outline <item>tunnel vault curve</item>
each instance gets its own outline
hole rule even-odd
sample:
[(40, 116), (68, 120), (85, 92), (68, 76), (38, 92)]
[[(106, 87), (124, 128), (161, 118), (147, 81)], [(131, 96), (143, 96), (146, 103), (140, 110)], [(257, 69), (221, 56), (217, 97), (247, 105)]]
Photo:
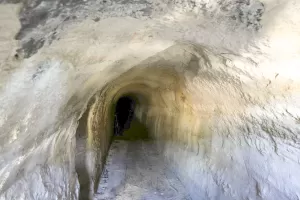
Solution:
[[(209, 199), (208, 194), (216, 194), (221, 199), (231, 198), (240, 186), (233, 183), (241, 183), (250, 190), (253, 184), (266, 184), (255, 175), (249, 176), (246, 168), (240, 165), (239, 158), (232, 157), (228, 160), (221, 148), (225, 148), (234, 155), (234, 149), (238, 149), (242, 152), (246, 151), (241, 138), (246, 141), (251, 141), (251, 135), (240, 134), (242, 130), (248, 130), (249, 123), (245, 124), (245, 120), (250, 122), (255, 126), (261, 126), (252, 118), (245, 112), (253, 105), (267, 105), (271, 98), (268, 94), (278, 92), (271, 89), (266, 93), (264, 89), (258, 90), (256, 82), (252, 83), (251, 72), (231, 63), (231, 59), (215, 54), (211, 51), (201, 46), (185, 43), (181, 43), (173, 46), (145, 60), (109, 81), (94, 97), (95, 101), (89, 108), (88, 123), (88, 143), (90, 156), (88, 160), (90, 168), (90, 176), (94, 186), (91, 193), (95, 192), (99, 181), (107, 152), (109, 148), (113, 125), (111, 114), (113, 109), (112, 105), (122, 96), (128, 94), (135, 96), (138, 101), (135, 113), (139, 120), (146, 125), (152, 137), (156, 139), (158, 148), (170, 164), (170, 168), (175, 171), (180, 179), (185, 185), (193, 199)], [(222, 178), (218, 174), (218, 170), (224, 170), (223, 177), (238, 169), (242, 174), (238, 177), (229, 177), (233, 187), (231, 191), (221, 192), (225, 186), (222, 182)], [(274, 194), (282, 196), (282, 192), (277, 191), (276, 186), (269, 185), (269, 198)], [(250, 196), (257, 198), (257, 192), (253, 191)], [(209, 173), (208, 179), (202, 181), (202, 177), (207, 177)], [(238, 168), (228, 167), (234, 165)], [(235, 129), (231, 129), (235, 123)], [(240, 199), (245, 198), (240, 195)], [(229, 143), (228, 138), (232, 139)]]
[(113, 118), (114, 106), (120, 97), (130, 95), (136, 102), (135, 115), (144, 123), (149, 127), (155, 122), (150, 120), (156, 117), (160, 114), (167, 111), (166, 109), (178, 109), (179, 102), (177, 102), (174, 98), (172, 103), (164, 96), (168, 95), (161, 92), (166, 92), (170, 95), (177, 96), (181, 92), (183, 85), (179, 85), (183, 80), (174, 69), (171, 68), (161, 69), (155, 66), (142, 69), (135, 67), (110, 82), (95, 95), (88, 109), (87, 126), (87, 154), (89, 155), (86, 161), (88, 162), (91, 179), (95, 186), (94, 190), (96, 190), (111, 140), (113, 132)]
[[(135, 99), (137, 103), (135, 110), (135, 115), (141, 122), (147, 126), (150, 132), (151, 136), (161, 141), (172, 140), (183, 143), (188, 144), (189, 138), (185, 136), (182, 139), (178, 133), (178, 121), (184, 116), (188, 116), (190, 123), (194, 123), (192, 128), (184, 127), (190, 131), (195, 131), (196, 122), (191, 119), (195, 117), (190, 100), (190, 94), (187, 92), (185, 80), (191, 74), (190, 69), (179, 68), (183, 61), (187, 61), (186, 65), (189, 66), (189, 60), (194, 59), (193, 53), (185, 54), (186, 49), (194, 49), (193, 45), (178, 45), (148, 59), (130, 69), (109, 82), (94, 95), (90, 101), (87, 111), (88, 113), (86, 118), (87, 122), (86, 132), (87, 136), (86, 161), (87, 170), (90, 177), (90, 188), (92, 194), (97, 188), (98, 184), (106, 157), (110, 144), (113, 131), (113, 120), (112, 122), (113, 105), (117, 102), (119, 98), (125, 95), (129, 95)], [(174, 62), (169, 58), (168, 60), (169, 52), (175, 52), (185, 58), (181, 59), (181, 63)], [(160, 127), (163, 122), (165, 127), (169, 127), (164, 130)], [(190, 144), (190, 148), (196, 149), (195, 144)]]
[(240, 69), (227, 65), (225, 57), (215, 55), (213, 52), (201, 46), (187, 43), (179, 43), (145, 60), (109, 81), (93, 96), (93, 102), (88, 109), (87, 126), (87, 163), (90, 179), (92, 184), (91, 193), (96, 191), (109, 147), (113, 131), (113, 122), (112, 118), (113, 106), (120, 97), (129, 94), (136, 98), (138, 103), (135, 112), (136, 117), (147, 126), (151, 136), (156, 139), (158, 148), (174, 168), (187, 184), (191, 192), (198, 183), (190, 183), (193, 178), (192, 172), (197, 173), (197, 168), (190, 168), (177, 158), (176, 152), (186, 152), (184, 157), (199, 156), (199, 153), (204, 151), (206, 155), (212, 154), (210, 144), (212, 137), (211, 128), (214, 124), (214, 118), (221, 116), (228, 117), (233, 116), (242, 111), (250, 103), (241, 97), (242, 86), (237, 75)]
[[(282, 112), (273, 112), (273, 106), (274, 96), (284, 99), (291, 92), (284, 89), (288, 84), (283, 81), (274, 82), (275, 87), (268, 87), (268, 80), (262, 76), (253, 77), (257, 75), (250, 61), (242, 59), (242, 65), (233, 62), (236, 55), (224, 55), (217, 54), (205, 47), (188, 43), (178, 43), (122, 71), (111, 65), (109, 72), (116, 71), (116, 76), (109, 76), (105, 73), (98, 72), (96, 78), (87, 79), (88, 87), (82, 87), (85, 92), (75, 93), (62, 109), (61, 114), (65, 110), (73, 122), (67, 130), (54, 127), (60, 131), (53, 136), (72, 138), (73, 131), (76, 127), (76, 120), (79, 112), (84, 113), (80, 119), (87, 123), (83, 130), (83, 149), (76, 147), (80, 154), (74, 156), (76, 165), (76, 160), (82, 161), (88, 184), (87, 193), (90, 198), (96, 190), (109, 146), (112, 132), (112, 120), (111, 116), (112, 106), (121, 96), (129, 93), (135, 96), (139, 101), (136, 111), (136, 116), (148, 127), (160, 150), (194, 199), (209, 199), (213, 196), (219, 199), (245, 199), (249, 198), (256, 199), (263, 195), (265, 199), (272, 199), (274, 195), (282, 199), (294, 198), (297, 194), (289, 190), (297, 191), (297, 179), (283, 175), (271, 170), (273, 165), (282, 166), (288, 165), (297, 169), (297, 164), (293, 161), (280, 162), (280, 155), (286, 155), (285, 148), (298, 148), (293, 142), (297, 137), (297, 124), (290, 111), (277, 109)], [(68, 188), (64, 192), (59, 191), (61, 187), (55, 182), (43, 192), (28, 190), (19, 184), (36, 179), (31, 174), (24, 176), (20, 172), (17, 177), (9, 176), (2, 182), (1, 192), (12, 198), (17, 187), (24, 190), (24, 196), (29, 196), (33, 193), (44, 197), (48, 194), (70, 196), (77, 192), (77, 178), (73, 175), (73, 166), (77, 171), (78, 178), (80, 167), (72, 165), (73, 153), (71, 149), (69, 154), (59, 157), (60, 153), (65, 151), (64, 140), (57, 140), (55, 144), (50, 147), (56, 150), (47, 152), (43, 155), (50, 155), (48, 160), (43, 163), (48, 171), (44, 173), (44, 166), (34, 168), (42, 171), (35, 174), (47, 175), (46, 178), (42, 177), (34, 184), (43, 185), (48, 175), (57, 180), (61, 180)], [(276, 181), (266, 182), (265, 174), (273, 176)], [(82, 99), (86, 100), (82, 94), (88, 94), (92, 96), (88, 101), (77, 103)], [(31, 158), (25, 157), (15, 170)], [(287, 121), (281, 117), (282, 113), (289, 117)], [(239, 192), (242, 185), (247, 193)], [(290, 181), (293, 187), (283, 186)], [(53, 160), (57, 157), (65, 162)], [(262, 188), (267, 188), (266, 192), (262, 194)], [(71, 163), (66, 168), (66, 160)], [(230, 176), (238, 172), (240, 176)], [(15, 185), (14, 180), (22, 180)], [(55, 170), (60, 171), (59, 175), (55, 174)], [(282, 138), (286, 138), (280, 142), (276, 142)], [(62, 122), (58, 124), (64, 128)], [(63, 119), (59, 115), (58, 120)], [(10, 130), (4, 126), (4, 130)]]
[[(162, 154), (194, 200), (201, 200), (300, 200), (300, 106), (299, 39), (300, 0), (237, 0), (209, 1), (205, 0), (187, 1), (80, 1), (76, 0), (62, 1), (29, 0), (16, 4), (19, 0), (2, 0), (0, 7), (0, 156), (0, 200), (13, 199), (48, 200), (57, 199), (79, 199), (92, 198), (99, 179), (109, 144), (112, 103), (129, 91), (139, 99), (136, 115), (148, 126)], [(89, 187), (78, 188), (86, 183)]]

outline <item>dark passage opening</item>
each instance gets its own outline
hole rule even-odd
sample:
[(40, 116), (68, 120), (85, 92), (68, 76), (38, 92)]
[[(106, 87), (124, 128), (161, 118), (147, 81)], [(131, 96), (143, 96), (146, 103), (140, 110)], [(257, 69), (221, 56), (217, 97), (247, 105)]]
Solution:
[(132, 99), (126, 96), (125, 97), (121, 97), (118, 101), (116, 105), (115, 113), (114, 118), (114, 135), (123, 135), (123, 132), (128, 129), (133, 118), (135, 105), (135, 101)]
[(139, 122), (139, 120), (135, 117), (134, 112), (136, 106), (136, 102), (132, 97), (128, 96), (122, 96), (117, 102), (115, 106), (114, 121), (114, 139), (129, 140), (143, 139), (147, 139), (148, 137), (148, 132), (146, 126)]

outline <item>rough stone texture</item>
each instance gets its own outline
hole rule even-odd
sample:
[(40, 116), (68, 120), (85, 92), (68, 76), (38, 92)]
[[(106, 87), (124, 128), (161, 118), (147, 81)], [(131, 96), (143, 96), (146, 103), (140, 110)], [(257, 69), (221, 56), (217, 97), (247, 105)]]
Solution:
[[(126, 3), (107, 1), (106, 11), (93, 15), (92, 9), (98, 10), (97, 6), (82, 4), (87, 6), (85, 11), (78, 8), (81, 18), (76, 21), (62, 22), (62, 17), (44, 18), (44, 24), (37, 23), (29, 29), (23, 27), (19, 45), (13, 38), (20, 26), (17, 20), (18, 5), (0, 5), (0, 42), (1, 46), (0, 117), (0, 199), (79, 199), (79, 181), (76, 171), (76, 154), (80, 147), (76, 141), (76, 132), (78, 121), (86, 110), (89, 114), (86, 144), (88, 148), (82, 154), (86, 156), (85, 163), (91, 175), (92, 185), (97, 185), (111, 132), (110, 108), (113, 103), (122, 95), (129, 92), (133, 93), (139, 101), (137, 116), (147, 125), (156, 139), (158, 148), (185, 186), (193, 199), (299, 199), (300, 184), (299, 162), (300, 158), (299, 119), (300, 108), (299, 101), (300, 59), (299, 0), (263, 0), (262, 4), (257, 1), (180, 1), (157, 4), (152, 3), (151, 17), (138, 15), (134, 18), (129, 13), (138, 7), (131, 7)], [(16, 48), (24, 49), (24, 57), (33, 56), (24, 60), (22, 53), (16, 54)], [(32, 50), (23, 47), (32, 37)], [(54, 41), (50, 36), (55, 29), (58, 36)], [(33, 10), (40, 8), (32, 1)], [(45, 41), (42, 46), (33, 41)], [(41, 16), (33, 11), (31, 16)], [(46, 1), (39, 6), (48, 5)]]
[(215, 1), (199, 0), (195, 1), (183, 0), (178, 1), (170, 0), (166, 1), (128, 0), (99, 0), (95, 1), (75, 0), (29, 0), (25, 1), (15, 0), (2, 0), (2, 3), (18, 3), (22, 2), (22, 8), (19, 15), (22, 27), (15, 37), (15, 39), (20, 40), (22, 46), (17, 52), (27, 58), (36, 53), (46, 42), (51, 44), (52, 40), (60, 39), (59, 33), (61, 28), (68, 24), (88, 18), (92, 19), (96, 22), (111, 17), (124, 17), (128, 16), (140, 19), (148, 19), (162, 17), (169, 12), (190, 12), (196, 15), (203, 15), (209, 17), (213, 17), (217, 19), (226, 18), (230, 19), (232, 24), (241, 24), (251, 30), (259, 30), (261, 18), (264, 11), (264, 4), (256, 0), (221, 0)]

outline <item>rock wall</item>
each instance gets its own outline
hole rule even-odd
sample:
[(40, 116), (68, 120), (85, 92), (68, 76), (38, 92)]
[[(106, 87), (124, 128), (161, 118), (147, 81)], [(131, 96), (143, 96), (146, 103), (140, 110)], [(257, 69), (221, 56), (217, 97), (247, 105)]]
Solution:
[[(56, 23), (61, 22), (57, 17), (49, 18), (47, 22), (22, 33), (20, 44), (13, 37), (20, 27), (17, 16), (20, 5), (0, 5), (1, 33), (0, 126), (0, 199), (79, 199), (78, 159), (82, 159), (89, 178), (91, 195), (100, 175), (112, 132), (112, 106), (123, 94), (130, 94), (138, 100), (137, 116), (147, 125), (159, 148), (194, 199), (299, 199), (299, 154), (299, 116), (300, 110), (299, 97), (300, 31), (298, 26), (300, 18), (298, 12), (300, 5), (297, 0), (283, 1), (266, 0), (262, 3), (255, 1), (228, 1), (216, 2), (192, 1), (169, 2), (170, 6), (152, 5), (152, 14), (144, 17), (122, 12), (122, 16), (113, 18), (119, 7), (110, 1), (103, 18), (95, 21), (94, 16), (67, 22), (56, 28), (57, 40), (50, 37)], [(33, 47), (36, 51), (27, 51), (24, 45), (30, 37), (45, 39), (44, 44)], [(83, 132), (83, 152), (80, 145), (76, 132), (80, 118), (87, 122)], [(95, 5), (89, 5), (85, 11), (80, 13), (87, 13)], [(33, 4), (24, 5), (34, 9), (40, 8)], [(78, 157), (79, 151), (83, 157)]]

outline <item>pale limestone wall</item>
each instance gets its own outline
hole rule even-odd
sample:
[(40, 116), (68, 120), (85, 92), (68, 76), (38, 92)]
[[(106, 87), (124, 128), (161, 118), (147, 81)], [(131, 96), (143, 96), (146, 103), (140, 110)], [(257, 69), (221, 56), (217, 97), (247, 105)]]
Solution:
[[(110, 135), (109, 115), (112, 103), (121, 95), (129, 92), (136, 95), (139, 102), (138, 111), (142, 121), (146, 123), (156, 139), (159, 148), (185, 185), (194, 199), (299, 199), (299, 168), (299, 134), (299, 82), (300, 78), (299, 67), (299, 4), (298, 0), (280, 1), (265, 0), (266, 14), (262, 16), (263, 29), (255, 33), (243, 25), (226, 20), (226, 16), (236, 8), (251, 15), (251, 10), (257, 10), (254, 1), (243, 7), (225, 4), (230, 7), (219, 16), (202, 15), (198, 11), (196, 16), (187, 11), (165, 13), (163, 17), (144, 20), (129, 18), (109, 18), (96, 23), (91, 18), (57, 30), (61, 39), (46, 45), (35, 55), (28, 59), (13, 59), (15, 41), (12, 33), (0, 38), (4, 50), (1, 55), (0, 116), (0, 199), (77, 199), (79, 186), (75, 168), (76, 141), (75, 137), (78, 121), (85, 110), (89, 108), (87, 165), (93, 182), (98, 180)], [(14, 23), (2, 23), (5, 29), (14, 24), (18, 26), (16, 13), (10, 18)], [(219, 9), (212, 6), (207, 9), (219, 14)], [(92, 97), (97, 99), (94, 104), (88, 105)], [(5, 12), (7, 7), (1, 7)]]
[[(289, 180), (290, 186), (297, 188), (296, 179), (284, 179), (290, 172), (282, 176), (271, 169), (273, 160), (266, 164), (262, 160), (267, 159), (271, 155), (280, 160), (278, 151), (282, 151), (291, 141), (298, 138), (297, 131), (292, 133), (290, 127), (296, 127), (297, 121), (289, 119), (276, 123), (270, 119), (260, 116), (261, 109), (269, 107), (277, 93), (284, 94), (281, 88), (285, 86), (286, 82), (279, 82), (271, 89), (265, 86), (259, 87), (252, 82), (242, 81), (239, 75), (240, 69), (233, 65), (229, 65), (230, 61), (228, 58), (216, 55), (212, 52), (202, 47), (189, 44), (177, 44), (150, 58), (108, 83), (100, 96), (106, 96), (98, 110), (103, 113), (98, 115), (100, 120), (96, 124), (106, 124), (112, 126), (103, 119), (107, 114), (105, 106), (110, 106), (122, 95), (131, 94), (136, 97), (138, 102), (137, 115), (148, 127), (152, 136), (157, 140), (158, 147), (185, 184), (193, 198), (207, 199), (217, 197), (221, 199), (245, 199), (249, 197), (256, 199), (274, 199), (274, 195), (279, 198), (292, 199), (297, 196), (297, 192), (283, 185), (279, 182), (266, 182), (264, 178), (266, 174), (271, 173), (272, 177), (276, 177), (285, 182)], [(251, 72), (244, 72), (243, 80), (251, 80)], [(287, 143), (278, 144), (277, 137), (285, 137)], [(178, 59), (186, 65), (182, 65), (173, 60), (175, 51)], [(270, 131), (282, 127), (278, 136)], [(110, 136), (111, 130), (101, 132)], [(238, 193), (244, 187), (247, 193)], [(276, 165), (287, 167), (285, 162)], [(266, 165), (257, 169), (258, 163)], [(278, 119), (278, 115), (273, 112), (274, 118)], [(278, 191), (278, 186), (285, 189)], [(101, 141), (104, 136), (98, 137)], [(113, 119), (106, 118), (109, 122)], [(99, 147), (105, 145), (99, 143)], [(107, 130), (105, 127), (100, 130)], [(257, 159), (255, 163), (252, 159)], [(289, 162), (289, 167), (293, 164)]]

